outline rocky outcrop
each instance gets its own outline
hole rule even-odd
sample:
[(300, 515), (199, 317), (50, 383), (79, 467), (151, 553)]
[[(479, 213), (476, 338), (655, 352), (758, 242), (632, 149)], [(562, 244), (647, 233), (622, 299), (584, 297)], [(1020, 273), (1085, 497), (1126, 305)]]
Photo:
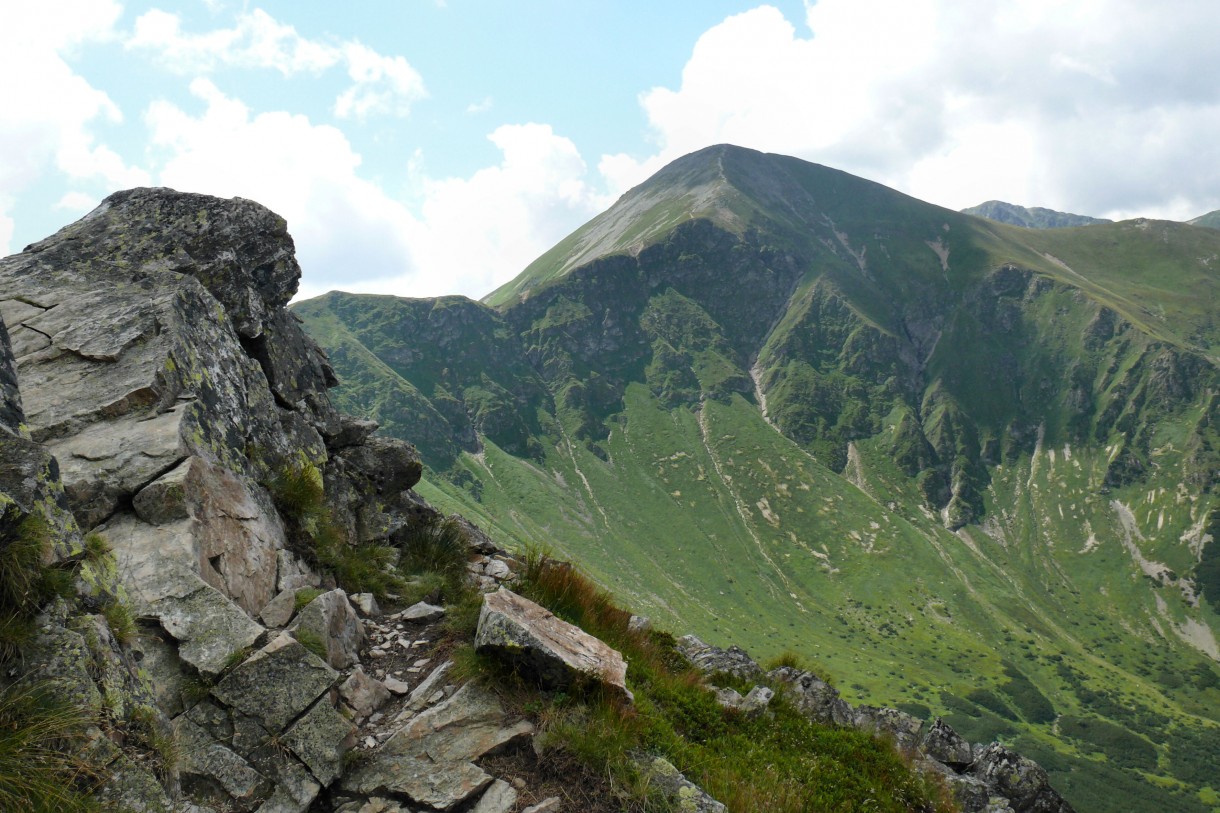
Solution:
[(541, 606), (502, 587), (497, 592), (485, 594), (475, 639), (477, 651), (495, 654), (531, 675), (544, 687), (561, 689), (588, 683), (599, 684), (618, 697), (630, 701), (632, 696), (625, 686), (626, 664), (621, 654), (579, 628), (558, 618)]
[[(808, 671), (786, 666), (769, 671), (765, 677), (784, 690), (790, 702), (807, 717), (819, 723), (861, 729), (892, 741), (895, 747), (914, 757), (914, 765), (942, 777), (963, 813), (989, 813), (1009, 809), (1020, 812), (1070, 813), (1073, 809), (1051, 786), (1046, 772), (1034, 762), (997, 743), (972, 746), (939, 717), (927, 723), (897, 709), (867, 706), (853, 709), (834, 688)], [(679, 649), (694, 666), (710, 676), (723, 673), (750, 679), (762, 677), (762, 669), (740, 648), (719, 649), (689, 635), (679, 640)], [(717, 690), (721, 703), (747, 713), (760, 713), (761, 685), (745, 699), (733, 690)], [(748, 703), (749, 697), (756, 697), (753, 704)]]
[(141, 635), (130, 649), (100, 635), (73, 632), (84, 622), (71, 605), (46, 623), (41, 657), (28, 652), (29, 675), (61, 681), (67, 694), (106, 710), (146, 707), (167, 738), (174, 732), (189, 755), (163, 783), (120, 752), (113, 796), (132, 809), (152, 809), (180, 793), (219, 809), (301, 812), (340, 775), (343, 753), (355, 745), (355, 727), (338, 710), (343, 670), (358, 662), (364, 628), (341, 590), (322, 594), (297, 614), (294, 635), (322, 645), (322, 659), (281, 629), (294, 617), (296, 590), (321, 581), (297, 540), (313, 519), (281, 505), (275, 488), (288, 472), (319, 477), (326, 497), (331, 522), (352, 544), (393, 541), (419, 512), (419, 498), (405, 494), (420, 478), (420, 461), (409, 444), (372, 435), (375, 423), (340, 418), (326, 391), (337, 382), (325, 357), (286, 309), (301, 273), (283, 220), (256, 203), (140, 188), (112, 195), (86, 217), (0, 263), (0, 435), (0, 505), (5, 523), (36, 515), (48, 525), (57, 561), (76, 561), (83, 549), (81, 530), (97, 533), (113, 551), (113, 566), (84, 580), (95, 595), (121, 595), (140, 619)]

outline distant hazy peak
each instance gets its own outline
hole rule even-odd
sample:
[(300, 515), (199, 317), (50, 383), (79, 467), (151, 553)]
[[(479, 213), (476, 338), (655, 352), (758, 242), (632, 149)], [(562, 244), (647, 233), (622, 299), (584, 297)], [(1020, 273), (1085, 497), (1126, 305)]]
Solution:
[(1220, 210), (1216, 210), (1187, 221), (1191, 225), (1213, 229), (1220, 230)]
[(991, 200), (976, 206), (960, 210), (966, 214), (982, 217), (999, 222), (1029, 228), (1042, 229), (1065, 228), (1112, 222), (1106, 219), (1095, 218), (1088, 216), (1061, 212), (1039, 207), (1027, 207), (996, 200)]

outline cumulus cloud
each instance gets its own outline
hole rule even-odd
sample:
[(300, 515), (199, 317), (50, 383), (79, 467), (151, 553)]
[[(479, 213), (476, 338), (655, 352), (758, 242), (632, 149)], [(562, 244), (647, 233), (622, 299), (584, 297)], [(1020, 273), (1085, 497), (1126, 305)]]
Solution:
[(422, 77), (402, 56), (386, 57), (359, 43), (348, 43), (341, 49), (348, 66), (348, 75), (355, 83), (340, 95), (334, 104), (334, 113), (340, 118), (364, 119), (371, 114), (387, 114), (404, 116), (410, 111), (410, 104), (426, 95)]
[(152, 104), (145, 115), (152, 143), (160, 153), (158, 174), (160, 183), (180, 190), (257, 200), (287, 218), (300, 258), (315, 289), (352, 288), (379, 279), (410, 273), (415, 267), (408, 239), (415, 221), (403, 205), (357, 173), (361, 161), (340, 129), (310, 122), (307, 117), (283, 112), (252, 113), (240, 100), (225, 95), (208, 79), (195, 79), (190, 92), (205, 104), (204, 112), (195, 116), (164, 100)]
[(337, 117), (362, 119), (372, 114), (407, 115), (412, 103), (426, 97), (427, 93), (421, 76), (403, 57), (382, 55), (357, 41), (334, 43), (305, 38), (291, 25), (279, 22), (261, 9), (238, 14), (233, 26), (200, 33), (183, 32), (180, 16), (154, 8), (139, 17), (126, 44), (129, 48), (154, 54), (161, 66), (178, 73), (192, 75), (211, 72), (222, 66), (274, 70), (285, 76), (306, 73), (318, 74), (342, 65), (353, 83), (336, 98), (333, 109)]
[(302, 298), (335, 289), (422, 296), (461, 293), (478, 298), (517, 273), (577, 224), (607, 204), (586, 183), (587, 168), (572, 142), (540, 124), (503, 126), (489, 136), (502, 153), (500, 162), (463, 178), (428, 178), (422, 157), (416, 156), (416, 178), (424, 193), (420, 209), (415, 212), (360, 175), (361, 159), (340, 129), (284, 112), (252, 113), (242, 101), (225, 94), (210, 79), (194, 79), (190, 90), (205, 108), (195, 115), (166, 100), (153, 103), (144, 116), (157, 154), (158, 182), (180, 190), (255, 199), (287, 218), (303, 270)]
[(446, 269), (461, 281), (461, 292), (480, 297), (508, 280), (574, 228), (611, 203), (589, 184), (587, 166), (572, 141), (555, 133), (549, 125), (532, 123), (500, 126), (488, 137), (503, 155), (499, 164), (481, 169), (469, 177), (424, 181), (425, 199), (422, 210), (422, 229), (416, 244), (422, 264), (427, 268)]
[(1208, 0), (1179, 0), (1170, 9), (1132, 0), (1098, 0), (1066, 6), (1051, 0), (965, 4), (943, 0), (823, 0), (808, 5), (800, 29), (767, 5), (730, 18), (706, 32), (696, 44), (677, 88), (654, 88), (640, 97), (658, 148), (651, 157), (603, 156), (598, 168), (617, 190), (636, 183), (668, 160), (708, 144), (725, 142), (796, 155), (870, 177), (921, 197), (959, 209), (992, 197), (1095, 214), (1142, 213), (1169, 216), (1220, 204), (1220, 144), (1213, 137), (1220, 112), (1220, 56), (1210, 36), (1220, 25), (1220, 8)]
[(110, 97), (76, 72), (63, 56), (87, 44), (111, 40), (122, 7), (107, 0), (48, 0), (37, 3), (8, 3), (0, 7), (0, 74), (7, 78), (0, 85), (0, 157), (0, 250), (8, 251), (14, 227), (10, 212), (20, 194), (50, 173), (57, 173), (72, 181), (101, 183), (109, 187), (134, 185), (147, 182), (147, 174), (125, 162), (112, 147), (98, 142), (92, 128), (96, 122), (121, 122), (122, 112)]

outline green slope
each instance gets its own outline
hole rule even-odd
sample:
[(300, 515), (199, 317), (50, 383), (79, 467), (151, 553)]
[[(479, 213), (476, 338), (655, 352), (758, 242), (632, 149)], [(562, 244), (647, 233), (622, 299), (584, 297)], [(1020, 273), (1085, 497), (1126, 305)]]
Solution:
[(580, 562), (630, 606), (721, 644), (739, 643), (761, 658), (793, 648), (823, 666), (851, 699), (944, 715), (972, 740), (1010, 739), (1043, 763), (1079, 810), (1211, 810), (1220, 701), (1217, 473), (1220, 469), (1216, 314), (1220, 233), (1152, 220), (1037, 232), (954, 213), (825, 167), (722, 145), (678, 160), (555, 248), (482, 304), (458, 298), (403, 300), (332, 293), (296, 307), (345, 380), (339, 401), (419, 445), (430, 470), (424, 496), (471, 516), (506, 541), (552, 546)]

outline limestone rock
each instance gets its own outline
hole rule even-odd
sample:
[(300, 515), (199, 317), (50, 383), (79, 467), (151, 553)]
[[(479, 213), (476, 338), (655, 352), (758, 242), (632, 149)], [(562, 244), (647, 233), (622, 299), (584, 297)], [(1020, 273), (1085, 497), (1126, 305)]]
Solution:
[(279, 732), (316, 701), (321, 694), (329, 689), (338, 676), (335, 671), (286, 633), (280, 633), (271, 642), (228, 673), (211, 691), (214, 697), (229, 706), (262, 721), (269, 731)]
[(13, 435), (19, 435), (25, 420), (17, 378), (17, 366), (6, 325), (5, 306), (10, 301), (0, 302), (0, 428)]
[(498, 778), (489, 786), (472, 809), (470, 813), (511, 813), (517, 801), (518, 793), (510, 784)]
[(710, 645), (693, 635), (686, 635), (678, 639), (677, 644), (678, 650), (697, 668), (706, 674), (725, 673), (748, 680), (761, 679), (763, 672), (760, 666), (749, 657), (745, 651), (734, 645), (725, 650)]
[(562, 803), (559, 797), (549, 797), (534, 805), (527, 807), (520, 813), (560, 813), (562, 810)]
[(970, 744), (951, 727), (938, 717), (923, 734), (921, 746), (928, 756), (956, 770), (963, 770), (974, 760)]
[(534, 674), (542, 685), (557, 688), (567, 687), (584, 680), (597, 680), (615, 694), (629, 701), (631, 696), (625, 685), (626, 664), (619, 652), (575, 626), (561, 620), (541, 606), (502, 587), (498, 592), (485, 594), (474, 642), (478, 651), (493, 653)]
[(650, 759), (641, 760), (640, 765), (650, 784), (660, 789), (665, 796), (669, 798), (675, 809), (683, 813), (726, 813), (727, 809), (725, 805), (714, 799), (689, 780), (673, 765), (662, 757), (657, 757)]
[(783, 684), (787, 688), (789, 697), (798, 710), (811, 719), (821, 723), (843, 726), (854, 726), (855, 715), (851, 706), (839, 697), (838, 691), (811, 673), (790, 667), (780, 667), (768, 673), (768, 677)]
[(999, 795), (1011, 801), (1013, 808), (1021, 813), (1070, 813), (1074, 809), (1051, 788), (1047, 772), (1034, 762), (994, 741), (979, 754), (969, 772), (987, 785), (995, 795)]
[(292, 618), (296, 611), (295, 604), (296, 596), (300, 588), (294, 588), (281, 591), (260, 611), (259, 616), (263, 623), (272, 628), (281, 628), (287, 625)]
[(865, 706), (856, 708), (855, 727), (892, 738), (896, 747), (906, 751), (912, 750), (920, 743), (923, 721), (907, 713), (892, 708)]
[(109, 765), (107, 779), (96, 793), (96, 798), (106, 810), (120, 810), (126, 813), (179, 813), (179, 809), (171, 800), (155, 776), (125, 756), (120, 756), (117, 760)]
[(263, 801), (271, 792), (271, 781), (254, 769), (246, 760), (218, 741), (183, 714), (175, 720), (175, 729), (182, 754), (179, 769), (184, 789), (193, 796), (198, 795), (223, 803), (230, 799), (248, 807)]
[(363, 625), (348, 601), (346, 593), (339, 588), (318, 596), (299, 611), (289, 631), (295, 633), (301, 631), (307, 631), (318, 637), (326, 647), (327, 661), (335, 669), (343, 669), (359, 661), (359, 650), (365, 638)]
[(403, 611), (400, 616), (403, 620), (418, 623), (429, 623), (437, 620), (444, 616), (445, 612), (444, 608), (421, 601)]
[(405, 796), (417, 804), (444, 810), (467, 801), (492, 783), (492, 777), (471, 762), (532, 734), (533, 726), (526, 721), (510, 722), (498, 699), (487, 690), (468, 684), (444, 702), (416, 716), (384, 743), (368, 762), (343, 778), (341, 785), (346, 791), (363, 795), (386, 794)]
[(366, 593), (357, 593), (349, 595), (349, 599), (360, 614), (368, 618), (376, 617), (381, 615), (382, 611), (373, 593)]
[(357, 666), (340, 687), (340, 694), (349, 707), (361, 718), (366, 718), (387, 702), (391, 697), (390, 691), (385, 684), (375, 678), (368, 676), (361, 667)]
[(734, 709), (748, 716), (753, 717), (760, 715), (765, 711), (774, 695), (773, 689), (762, 686), (754, 686), (746, 696), (742, 697), (737, 691), (730, 688), (721, 688), (716, 690), (717, 701), (724, 707)]
[(146, 485), (177, 465), (186, 456), (179, 437), (185, 410), (179, 408), (168, 410), (150, 419), (143, 415), (132, 414), (113, 421), (102, 421), (91, 424), (78, 433), (52, 441), (47, 447), (59, 460), (65, 489), (78, 522), (84, 529), (92, 528), (114, 512), (122, 503)]
[(293, 751), (308, 767), (315, 778), (324, 786), (331, 784), (341, 773), (343, 755), (355, 745), (356, 727), (335, 710), (328, 697), (323, 697), (285, 732), (285, 740)]

